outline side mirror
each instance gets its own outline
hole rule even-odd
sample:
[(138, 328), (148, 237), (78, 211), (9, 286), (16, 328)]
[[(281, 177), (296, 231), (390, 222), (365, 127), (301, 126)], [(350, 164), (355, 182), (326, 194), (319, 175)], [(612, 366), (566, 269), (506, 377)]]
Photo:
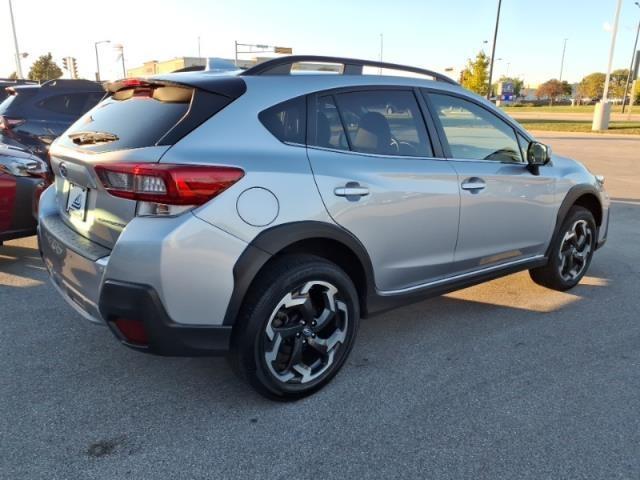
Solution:
[(535, 175), (539, 175), (539, 167), (547, 164), (551, 158), (551, 149), (546, 145), (532, 140), (527, 150), (527, 161), (529, 170)]
[(547, 164), (550, 160), (551, 154), (551, 149), (546, 145), (539, 142), (534, 141), (529, 144), (527, 152), (527, 161), (529, 165), (535, 166), (539, 166)]

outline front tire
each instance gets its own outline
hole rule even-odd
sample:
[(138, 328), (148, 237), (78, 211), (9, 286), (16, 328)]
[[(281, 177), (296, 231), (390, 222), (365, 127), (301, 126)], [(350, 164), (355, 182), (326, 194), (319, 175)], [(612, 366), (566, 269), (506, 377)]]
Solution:
[(357, 291), (348, 275), (336, 265), (319, 257), (308, 255), (286, 255), (272, 262), (259, 276), (246, 297), (234, 330), (230, 360), (237, 371), (261, 394), (269, 398), (281, 400), (294, 400), (311, 394), (323, 387), (336, 375), (346, 360), (355, 340), (360, 315)]
[(554, 237), (549, 259), (546, 265), (529, 271), (531, 277), (536, 283), (555, 290), (564, 291), (572, 288), (579, 283), (588, 270), (595, 249), (597, 232), (596, 224), (592, 213), (584, 207), (574, 206), (569, 211), (560, 229)]

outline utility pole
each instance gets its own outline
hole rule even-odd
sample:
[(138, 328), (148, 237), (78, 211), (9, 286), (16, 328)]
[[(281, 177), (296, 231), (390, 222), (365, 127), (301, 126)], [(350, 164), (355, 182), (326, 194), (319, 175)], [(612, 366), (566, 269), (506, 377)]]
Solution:
[(494, 60), (496, 45), (497, 36), (498, 32), (500, 15), (501, 5), (502, 0), (498, 0), (498, 4), (496, 20), (495, 26), (494, 33), (490, 63), (489, 77), (488, 81), (489, 85), (488, 86), (487, 99), (490, 99), (491, 95), (491, 89), (492, 81), (494, 64)]
[(201, 58), (201, 47), (200, 36), (197, 37), (198, 51), (198, 58)]
[[(638, 42), (638, 38), (640, 34), (640, 21), (639, 19), (634, 45), (632, 52), (631, 61), (629, 69), (629, 72), (626, 83), (622, 103), (622, 113), (626, 112), (625, 111), (626, 100), (630, 83), (633, 79), (632, 78), (632, 72), (634, 69), (634, 56), (636, 55), (636, 51)], [(640, 3), (636, 1), (634, 4), (640, 8)]]
[(96, 81), (100, 82), (101, 80), (100, 71), (99, 56), (98, 49), (98, 45), (104, 43), (110, 43), (110, 40), (104, 40), (102, 41), (94, 42), (96, 61), (96, 68), (97, 66), (96, 75)]
[(233, 43), (235, 44), (234, 51), (235, 51), (234, 64), (237, 68), (238, 66), (238, 42), (237, 40)]
[[(380, 62), (384, 61), (383, 60), (383, 33), (380, 33)], [(382, 68), (379, 69), (379, 73), (381, 76), (382, 72)]]
[(594, 131), (607, 130), (609, 125), (611, 105), (608, 101), (608, 93), (613, 59), (618, 28), (619, 18), (622, 5), (622, 0), (618, 0), (616, 10), (612, 33), (607, 72), (606, 75), (602, 99), (595, 107), (592, 125), (592, 130)]
[(561, 64), (560, 68), (559, 81), (562, 82), (563, 72), (565, 56), (567, 41), (569, 39), (565, 38), (564, 41), (561, 59)]
[(12, 0), (8, 0), (9, 6), (10, 16), (13, 34), (15, 50), (16, 75), (19, 80), (23, 78), (20, 56), (20, 52), (18, 44), (17, 36), (12, 5)]

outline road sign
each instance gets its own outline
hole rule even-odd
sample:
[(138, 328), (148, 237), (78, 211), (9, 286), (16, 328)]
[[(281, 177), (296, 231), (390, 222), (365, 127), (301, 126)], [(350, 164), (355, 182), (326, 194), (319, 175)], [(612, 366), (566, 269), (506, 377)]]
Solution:
[(276, 47), (278, 46), (274, 47), (274, 53), (283, 54), (292, 54), (293, 52), (291, 47)]

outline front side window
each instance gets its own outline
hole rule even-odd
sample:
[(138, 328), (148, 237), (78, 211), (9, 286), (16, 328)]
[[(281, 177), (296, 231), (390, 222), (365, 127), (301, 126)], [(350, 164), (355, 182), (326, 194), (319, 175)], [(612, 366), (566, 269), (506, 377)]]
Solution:
[(278, 104), (259, 113), (259, 119), (269, 132), (281, 141), (286, 143), (305, 144), (306, 130), (306, 101), (304, 96)]
[(357, 152), (390, 156), (406, 156), (429, 157), (433, 155), (423, 118), (414, 95), (411, 91), (395, 90), (374, 90), (370, 91), (347, 92), (319, 98), (316, 116), (316, 145)]
[(439, 94), (428, 94), (442, 125), (453, 159), (490, 160), (505, 162), (522, 162), (522, 156), (514, 129), (505, 122), (481, 107), (469, 101), (454, 96)]

